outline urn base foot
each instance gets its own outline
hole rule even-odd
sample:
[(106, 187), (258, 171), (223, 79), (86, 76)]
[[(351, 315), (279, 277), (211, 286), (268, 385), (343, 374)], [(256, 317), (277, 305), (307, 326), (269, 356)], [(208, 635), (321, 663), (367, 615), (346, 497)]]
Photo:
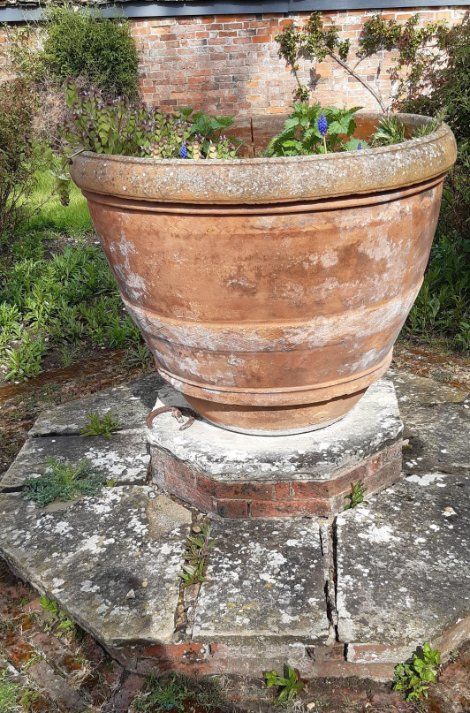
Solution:
[(340, 397), (326, 402), (283, 407), (265, 407), (232, 405), (203, 400), (186, 395), (186, 399), (196, 412), (207, 421), (216, 426), (242, 434), (261, 436), (285, 436), (305, 433), (325, 428), (340, 420), (351, 410), (364, 394), (366, 388), (356, 393)]

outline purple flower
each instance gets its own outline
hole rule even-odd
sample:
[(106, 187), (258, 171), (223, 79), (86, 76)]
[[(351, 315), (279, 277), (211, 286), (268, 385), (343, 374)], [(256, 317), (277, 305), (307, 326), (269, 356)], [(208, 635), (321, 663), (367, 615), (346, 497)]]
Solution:
[(180, 148), (179, 153), (180, 157), (184, 159), (188, 157), (188, 150), (185, 144), (183, 143)]
[(362, 150), (363, 147), (361, 142), (360, 141), (357, 145), (357, 150)]
[(318, 119), (317, 124), (318, 130), (320, 133), (323, 138), (327, 133), (328, 129), (328, 122), (325, 116), (326, 115), (321, 114)]

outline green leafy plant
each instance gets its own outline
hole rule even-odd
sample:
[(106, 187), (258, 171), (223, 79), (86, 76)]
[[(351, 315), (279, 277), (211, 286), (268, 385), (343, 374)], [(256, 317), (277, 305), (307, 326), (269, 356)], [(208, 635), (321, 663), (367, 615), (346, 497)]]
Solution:
[(399, 119), (393, 116), (385, 116), (380, 121), (372, 137), (371, 142), (372, 146), (384, 146), (391, 145), (403, 142), (406, 138), (405, 133), (405, 126)]
[(50, 458), (48, 462), (48, 466), (44, 474), (38, 477), (31, 477), (26, 480), (23, 491), (24, 497), (35, 502), (40, 506), (43, 507), (54, 501), (68, 501), (83, 495), (94, 495), (98, 493), (105, 483), (105, 476), (97, 472), (88, 461), (84, 460), (75, 465), (70, 463)]
[(61, 83), (74, 78), (79, 79), (87, 85), (101, 88), (108, 96), (137, 96), (138, 86), (138, 58), (134, 40), (131, 34), (128, 22), (123, 19), (113, 20), (105, 18), (97, 11), (65, 5), (61, 6), (52, 5), (46, 10), (45, 35), (42, 49), (35, 56), (36, 72), (40, 69), (45, 74)]
[(192, 526), (191, 533), (186, 540), (186, 546), (184, 556), (184, 563), (182, 572), (180, 574), (184, 587), (203, 582), (205, 578), (205, 570), (209, 547), (210, 526), (207, 522), (202, 524), (197, 524)]
[[(367, 142), (351, 138), (356, 126), (355, 117), (358, 107), (354, 107), (350, 109), (341, 109), (330, 107), (322, 107), (318, 104), (311, 105), (306, 102), (298, 102), (294, 104), (293, 111), (286, 121), (283, 130), (271, 140), (265, 152), (265, 156), (287, 156), (304, 155), (345, 150), (354, 150), (367, 147)], [(322, 117), (326, 120), (326, 132), (321, 132), (322, 127), (320, 122)]]
[(431, 648), (430, 643), (424, 643), (420, 650), (413, 655), (409, 663), (399, 664), (395, 667), (395, 676), (393, 684), (393, 689), (403, 693), (405, 700), (410, 701), (417, 701), (428, 696), (429, 685), (437, 681), (441, 659), (440, 651)]
[(293, 700), (302, 690), (304, 685), (297, 670), (286, 664), (282, 676), (275, 671), (266, 672), (264, 676), (267, 687), (270, 688), (275, 687), (277, 690), (276, 705), (284, 705)]
[(26, 210), (25, 200), (32, 192), (34, 185), (36, 165), (36, 156), (34, 148), (34, 138), (33, 123), (35, 107), (34, 98), (31, 94), (26, 83), (21, 80), (13, 80), (2, 83), (0, 94), (0, 251), (5, 248), (6, 239), (10, 238), (14, 229), (25, 216)]
[[(364, 23), (359, 39), (359, 46), (355, 58), (350, 58), (351, 48), (349, 39), (341, 39), (338, 27), (333, 23), (325, 26), (321, 13), (315, 12), (300, 27), (291, 22), (276, 38), (279, 45), (279, 56), (284, 58), (296, 81), (295, 98), (302, 100), (308, 99), (310, 91), (306, 85), (302, 84), (299, 74), (302, 61), (322, 62), (328, 57), (364, 87), (373, 97), (384, 113), (398, 97), (402, 95), (407, 84), (419, 85), (429, 66), (436, 61), (435, 47), (436, 43), (442, 49), (445, 45), (450, 30), (443, 24), (429, 23), (419, 24), (419, 15), (414, 15), (402, 24), (393, 19), (385, 19), (379, 14), (372, 16)], [(397, 61), (389, 73), (397, 85), (397, 92), (388, 103), (381, 94), (377, 85), (359, 73), (359, 66), (364, 60), (377, 56), (376, 76), (381, 75), (381, 50), (396, 51)]]
[(116, 431), (120, 428), (120, 423), (111, 413), (107, 413), (103, 416), (101, 416), (97, 413), (89, 413), (87, 416), (87, 422), (80, 432), (83, 436), (102, 436), (107, 439), (111, 438), (112, 433)]
[(364, 502), (365, 502), (364, 497), (365, 493), (363, 483), (360, 481), (351, 484), (351, 490), (348, 495), (349, 503), (345, 506), (345, 510), (351, 509)]
[(202, 112), (194, 112), (190, 109), (181, 110), (178, 114), (165, 114), (154, 108), (122, 98), (106, 98), (100, 91), (80, 89), (76, 84), (69, 84), (66, 90), (68, 112), (63, 133), (64, 150), (67, 154), (79, 147), (98, 153), (115, 154), (159, 158), (229, 158), (236, 155), (236, 146), (226, 137), (220, 135), (220, 131), (232, 123), (231, 117), (213, 117)]
[(51, 615), (52, 621), (52, 625), (50, 628), (54, 630), (58, 635), (62, 634), (66, 636), (74, 635), (76, 629), (75, 624), (59, 606), (56, 602), (43, 595), (40, 598), (40, 604), (43, 610)]

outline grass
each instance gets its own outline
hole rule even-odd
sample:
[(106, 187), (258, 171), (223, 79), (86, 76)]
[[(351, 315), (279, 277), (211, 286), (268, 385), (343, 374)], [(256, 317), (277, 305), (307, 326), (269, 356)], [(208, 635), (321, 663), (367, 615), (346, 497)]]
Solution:
[(0, 713), (13, 713), (18, 710), (18, 701), (21, 690), (19, 686), (8, 679), (5, 670), (0, 670)]
[(29, 202), (32, 212), (32, 216), (26, 227), (27, 232), (47, 229), (66, 233), (71, 236), (83, 236), (83, 234), (92, 230), (92, 225), (86, 201), (80, 190), (71, 182), (70, 187), (70, 201), (68, 206), (63, 206), (54, 190), (55, 186), (55, 178), (49, 170), (45, 169), (37, 173), (37, 181), (35, 190)]
[(196, 680), (180, 674), (172, 674), (159, 678), (151, 674), (147, 680), (144, 692), (136, 697), (131, 708), (132, 712), (151, 713), (162, 713), (166, 711), (176, 711), (197, 710), (206, 711), (215, 710), (219, 712), (232, 710), (232, 707), (222, 700), (221, 693), (216, 681), (209, 679), (202, 679)]

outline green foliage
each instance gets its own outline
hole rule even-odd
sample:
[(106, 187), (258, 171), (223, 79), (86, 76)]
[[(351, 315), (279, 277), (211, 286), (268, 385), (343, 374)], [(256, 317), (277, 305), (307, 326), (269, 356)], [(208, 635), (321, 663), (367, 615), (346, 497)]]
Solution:
[(40, 604), (43, 610), (51, 615), (52, 621), (52, 625), (50, 628), (54, 630), (57, 635), (62, 635), (67, 636), (75, 633), (75, 624), (58, 605), (55, 601), (51, 600), (45, 596), (40, 596)]
[(455, 231), (449, 234), (443, 231), (441, 226), (432, 249), (430, 260), (421, 290), (405, 325), (405, 332), (428, 340), (444, 336), (450, 339), (452, 347), (467, 352), (470, 348), (470, 316), (469, 312), (470, 298), (470, 239)]
[[(355, 117), (358, 107), (350, 109), (341, 109), (330, 107), (323, 108), (318, 104), (310, 105), (306, 102), (298, 102), (294, 104), (293, 111), (284, 124), (284, 129), (270, 141), (265, 153), (266, 156), (287, 156), (306, 155), (314, 153), (325, 153), (325, 147), (328, 152), (357, 149), (359, 142), (366, 148), (367, 144), (351, 138), (356, 126)], [(324, 142), (323, 137), (318, 128), (318, 120), (321, 115), (326, 117), (328, 124), (328, 129)]]
[(441, 659), (440, 652), (432, 648), (428, 643), (424, 643), (421, 649), (413, 655), (409, 663), (400, 664), (395, 667), (395, 673), (393, 689), (403, 693), (405, 700), (410, 701), (417, 701), (428, 696), (429, 685), (437, 681)]
[(405, 126), (400, 120), (393, 116), (385, 116), (380, 121), (372, 137), (371, 142), (372, 146), (384, 146), (391, 145), (403, 142), (406, 138), (405, 133)]
[(449, 339), (452, 347), (464, 351), (470, 350), (470, 183), (468, 179), (470, 172), (470, 44), (468, 40), (470, 29), (470, 15), (467, 14), (462, 23), (445, 32), (441, 31), (438, 44), (441, 50), (441, 61), (428, 63), (418, 81), (411, 79), (404, 87), (404, 98), (399, 106), (400, 110), (434, 115), (437, 120), (444, 116), (454, 132), (458, 145), (457, 162), (447, 178), (444, 188), (442, 207), (437, 232), (423, 286), (404, 329), (426, 340), (442, 337)]
[(34, 174), (36, 166), (36, 158), (34, 150), (33, 135), (34, 100), (25, 82), (17, 80), (2, 83), (0, 94), (0, 251), (5, 247), (5, 243), (24, 214), (25, 200), (31, 193), (34, 186)]
[(111, 413), (107, 413), (102, 417), (97, 413), (89, 413), (87, 416), (87, 422), (81, 431), (81, 434), (85, 436), (102, 436), (107, 439), (111, 438), (112, 433), (119, 429), (120, 427), (119, 421), (113, 417)]
[(344, 509), (346, 510), (351, 509), (364, 502), (364, 497), (365, 493), (363, 483), (359, 481), (351, 484), (351, 491), (348, 496), (349, 502)]
[(341, 40), (339, 30), (334, 23), (325, 27), (320, 13), (316, 12), (299, 28), (293, 23), (288, 25), (276, 38), (279, 45), (279, 53), (293, 73), (296, 81), (295, 98), (302, 100), (308, 99), (310, 89), (301, 83), (299, 76), (301, 62), (305, 60), (321, 63), (328, 56), (365, 87), (378, 103), (383, 112), (386, 108), (386, 103), (376, 88), (356, 70), (363, 60), (377, 56), (377, 69), (373, 74), (379, 73), (380, 63), (379, 53), (383, 50), (396, 50), (397, 64), (391, 69), (391, 75), (398, 85), (397, 95), (402, 96), (406, 84), (412, 83), (416, 86), (420, 86), (430, 64), (435, 63), (434, 45), (444, 48), (450, 31), (444, 24), (429, 23), (419, 26), (419, 15), (414, 15), (403, 23), (397, 23), (394, 19), (386, 20), (379, 14), (372, 16), (364, 23), (359, 39), (359, 45), (355, 60), (350, 57), (351, 50), (349, 40)]
[(50, 77), (61, 83), (74, 79), (79, 79), (87, 85), (100, 88), (109, 96), (136, 96), (138, 89), (138, 56), (128, 23), (124, 20), (112, 20), (104, 18), (96, 11), (83, 8), (75, 9), (70, 6), (57, 6), (51, 5), (46, 13), (45, 38), (42, 50), (36, 55), (36, 62), (46, 76)]
[(195, 112), (191, 109), (183, 109), (176, 115), (165, 114), (154, 108), (122, 98), (107, 99), (97, 90), (83, 90), (70, 83), (66, 90), (66, 97), (68, 112), (63, 135), (68, 151), (77, 147), (100, 153), (159, 158), (168, 158), (181, 157), (180, 151), (183, 146), (187, 147), (188, 158), (229, 158), (236, 155), (235, 145), (224, 136), (220, 135), (221, 130), (228, 127), (233, 121), (231, 117), (214, 117), (201, 112)]
[(283, 675), (278, 674), (276, 671), (265, 672), (265, 681), (268, 688), (275, 687), (277, 690), (276, 705), (284, 705), (294, 699), (302, 690), (304, 685), (300, 678), (298, 671), (285, 664)]
[(35, 376), (40, 372), (44, 358), (52, 348), (77, 349), (85, 344), (95, 347), (124, 348), (141, 344), (141, 338), (138, 330), (123, 309), (114, 278), (101, 251), (96, 246), (68, 247), (49, 258), (26, 258), (4, 264), (0, 269), (0, 323), (4, 326), (0, 333), (0, 367), (8, 380), (19, 380)]
[(20, 693), (20, 687), (16, 684), (7, 678), (7, 674), (5, 670), (0, 670), (0, 713), (15, 713), (18, 709), (18, 701)]
[(144, 713), (163, 713), (167, 711), (208, 710), (214, 709), (221, 712), (225, 709), (221, 697), (220, 692), (215, 682), (210, 679), (206, 680), (202, 679), (197, 680), (178, 674), (171, 674), (161, 678), (151, 675), (147, 678), (146, 687), (143, 693), (139, 694), (133, 703), (131, 710)]
[(105, 481), (104, 475), (95, 471), (89, 462), (84, 460), (75, 465), (70, 463), (51, 458), (48, 462), (48, 467), (44, 474), (36, 478), (32, 477), (26, 480), (23, 493), (25, 497), (43, 507), (54, 501), (66, 501), (74, 499), (82, 495), (95, 495), (102, 487)]
[(205, 578), (205, 570), (209, 546), (210, 526), (207, 522), (201, 525), (193, 525), (191, 533), (186, 540), (186, 547), (184, 555), (184, 561), (183, 570), (180, 574), (184, 587), (203, 582)]

